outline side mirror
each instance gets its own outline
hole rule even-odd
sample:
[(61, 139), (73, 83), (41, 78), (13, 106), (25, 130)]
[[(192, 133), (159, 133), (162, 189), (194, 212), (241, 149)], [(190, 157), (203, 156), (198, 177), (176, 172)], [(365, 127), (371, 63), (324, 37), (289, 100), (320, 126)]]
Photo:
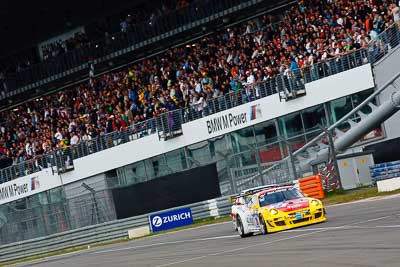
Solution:
[(308, 197), (308, 194), (304, 193), (302, 194), (306, 197)]

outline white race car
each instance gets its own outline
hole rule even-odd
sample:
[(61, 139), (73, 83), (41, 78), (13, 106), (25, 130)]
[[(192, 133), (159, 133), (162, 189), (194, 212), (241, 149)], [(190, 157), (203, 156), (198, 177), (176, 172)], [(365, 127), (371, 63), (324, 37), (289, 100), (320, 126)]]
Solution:
[(231, 199), (233, 202), (231, 209), (231, 216), (233, 225), (235, 230), (237, 230), (237, 221), (236, 217), (239, 211), (240, 212), (244, 212), (244, 210), (248, 209), (247, 205), (253, 194), (254, 194), (263, 190), (275, 187), (278, 185), (272, 184), (270, 185), (266, 185), (247, 189), (242, 191), (240, 194), (232, 196)]

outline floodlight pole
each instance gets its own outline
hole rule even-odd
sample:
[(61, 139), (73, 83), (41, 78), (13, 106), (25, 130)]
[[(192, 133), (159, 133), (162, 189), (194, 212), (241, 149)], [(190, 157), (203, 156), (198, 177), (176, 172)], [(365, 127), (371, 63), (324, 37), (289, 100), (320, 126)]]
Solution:
[(280, 136), (278, 136), (278, 139), (285, 143), (288, 149), (289, 158), (291, 167), (292, 168), (293, 176), (293, 180), (297, 179), (298, 178), (295, 164), (295, 160), (294, 160), (292, 148), (290, 143), (284, 138)]
[(97, 200), (95, 196), (96, 191), (91, 187), (85, 183), (83, 182), (81, 186), (83, 187), (91, 193), (94, 204), (95, 211), (96, 215), (96, 222), (99, 223), (99, 216), (100, 216)]

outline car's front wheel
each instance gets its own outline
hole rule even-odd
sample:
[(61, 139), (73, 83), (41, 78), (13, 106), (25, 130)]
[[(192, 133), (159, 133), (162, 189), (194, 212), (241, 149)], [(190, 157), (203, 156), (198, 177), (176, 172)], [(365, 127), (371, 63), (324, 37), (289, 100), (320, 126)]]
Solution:
[(241, 238), (247, 237), (253, 234), (254, 233), (247, 233), (247, 235), (244, 231), (243, 223), (242, 222), (240, 217), (237, 217), (237, 230)]
[(268, 233), (268, 232), (265, 220), (264, 219), (261, 214), (259, 217), (260, 227), (261, 233), (264, 235)]

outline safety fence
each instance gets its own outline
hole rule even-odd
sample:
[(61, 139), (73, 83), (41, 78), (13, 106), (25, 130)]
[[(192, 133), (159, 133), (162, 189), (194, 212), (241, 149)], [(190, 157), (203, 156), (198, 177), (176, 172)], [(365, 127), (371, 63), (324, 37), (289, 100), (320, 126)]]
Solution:
[(83, 191), (79, 196), (72, 198), (66, 198), (64, 194), (64, 188), (58, 186), (58, 188), (10, 203), (5, 204), (0, 206), (0, 245), (22, 241), (89, 226), (114, 220), (116, 219), (116, 214), (112, 194), (110, 190), (102, 190), (89, 194)]
[(378, 35), (372, 37), (372, 39), (368, 45), (367, 50), (371, 64), (375, 63), (386, 55), (390, 54), (393, 50), (395, 48), (400, 44), (400, 22), (397, 22), (389, 27), (383, 32)]
[[(128, 230), (139, 227), (149, 225), (148, 218), (148, 214), (121, 220), (116, 220), (73, 230), (47, 236), (0, 246), (0, 262), (11, 261), (26, 257), (35, 256), (45, 253), (49, 253), (67, 248), (83, 246), (89, 244), (105, 242), (120, 239), (128, 238)], [(183, 206), (180, 208), (187, 207), (191, 208), (194, 221), (212, 217), (224, 216), (230, 214), (231, 208), (231, 204), (226, 196), (225, 197), (209, 200)]]

